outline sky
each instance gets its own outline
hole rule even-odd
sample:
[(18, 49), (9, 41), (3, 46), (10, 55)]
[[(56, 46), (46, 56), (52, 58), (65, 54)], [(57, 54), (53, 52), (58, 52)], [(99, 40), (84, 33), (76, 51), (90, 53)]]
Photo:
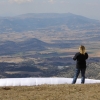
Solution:
[(100, 8), (100, 0), (0, 0), (0, 16), (14, 16), (22, 14), (31, 13), (71, 13), (84, 16), (90, 18), (100, 20), (100, 12), (99, 14)]

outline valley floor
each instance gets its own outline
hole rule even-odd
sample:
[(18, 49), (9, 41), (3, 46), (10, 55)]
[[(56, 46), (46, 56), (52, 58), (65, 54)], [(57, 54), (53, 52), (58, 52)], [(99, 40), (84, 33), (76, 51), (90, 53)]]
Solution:
[(67, 85), (69, 84), (65, 84), (61, 85), (48, 85), (32, 86), (28, 86), (24, 87), (26, 86), (12, 87), (0, 87), (0, 100), (100, 100), (100, 84), (77, 84), (71, 85), (73, 84)]

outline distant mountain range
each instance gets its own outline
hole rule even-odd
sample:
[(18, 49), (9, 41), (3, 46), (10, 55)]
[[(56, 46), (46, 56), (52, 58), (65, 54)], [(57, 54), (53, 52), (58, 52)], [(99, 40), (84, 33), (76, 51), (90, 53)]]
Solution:
[(34, 50), (35, 51), (39, 51), (47, 49), (46, 48), (47, 43), (46, 43), (35, 38), (34, 38), (24, 41), (16, 43), (17, 42), (9, 41), (1, 42), (2, 45), (0, 45), (0, 55), (13, 54), (20, 52), (24, 52)]
[(1, 41), (0, 44), (0, 55), (6, 55), (15, 54), (21, 52), (36, 51), (41, 51), (49, 49), (47, 48), (50, 47), (48, 48), (52, 47), (55, 48), (53, 47), (60, 48), (64, 48), (73, 47), (73, 45), (77, 45), (77, 43), (70, 43), (72, 44), (68, 43), (54, 43), (50, 44), (52, 43), (47, 43), (35, 38), (30, 38), (30, 39), (23, 41), (19, 42), (9, 41)]
[[(30, 14), (32, 13), (28, 14), (25, 14), (13, 17), (0, 17), (0, 55), (1, 59), (0, 68), (0, 77), (52, 77), (56, 77), (54, 76), (63, 77), (73, 77), (74, 69), (75, 65), (74, 62), (70, 56), (74, 55), (76, 51), (72, 51), (75, 50), (81, 44), (85, 44), (87, 49), (90, 54), (94, 54), (98, 56), (100, 55), (99, 51), (100, 43), (100, 21), (92, 19), (87, 18), (79, 15), (76, 15), (69, 13), (64, 14), (52, 13)], [(91, 59), (93, 60), (89, 59), (87, 71), (87, 78), (91, 78), (100, 79), (100, 73), (99, 75), (100, 69), (100, 58), (93, 57), (95, 58)], [(15, 57), (21, 57), (21, 58), (26, 61), (16, 64), (15, 62), (13, 63), (7, 63), (3, 61), (9, 61), (9, 56), (14, 62), (13, 58), (14, 56), (16, 59), (20, 59)], [(3, 56), (5, 60), (1, 60)], [(28, 58), (34, 59), (34, 61), (33, 61)], [(60, 69), (58, 68), (60, 65)]]
[(13, 17), (0, 17), (0, 33), (11, 32), (16, 32), (31, 31), (43, 28), (47, 28), (53, 26), (58, 26), (65, 25), (70, 29), (91, 29), (95, 27), (99, 27), (100, 25), (100, 21), (92, 19), (87, 18), (82, 16), (69, 13), (60, 14), (56, 13), (38, 13), (40, 14), (32, 13), (27, 13), (29, 14), (25, 14)]

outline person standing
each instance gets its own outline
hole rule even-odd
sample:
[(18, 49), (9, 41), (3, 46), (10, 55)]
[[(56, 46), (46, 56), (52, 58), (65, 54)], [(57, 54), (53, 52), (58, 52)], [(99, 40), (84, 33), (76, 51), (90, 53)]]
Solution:
[(84, 84), (85, 82), (85, 77), (86, 65), (86, 61), (88, 58), (88, 53), (85, 52), (85, 46), (81, 45), (79, 48), (79, 52), (74, 55), (73, 60), (76, 60), (76, 71), (73, 79), (72, 84), (75, 84), (80, 73), (81, 71), (81, 84)]

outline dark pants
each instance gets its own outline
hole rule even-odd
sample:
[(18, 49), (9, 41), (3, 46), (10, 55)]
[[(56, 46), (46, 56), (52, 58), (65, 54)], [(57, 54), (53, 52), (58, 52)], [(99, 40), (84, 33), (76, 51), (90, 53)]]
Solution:
[(84, 84), (85, 80), (85, 74), (86, 68), (77, 68), (76, 71), (75, 75), (73, 79), (72, 84), (75, 84), (78, 77), (81, 71), (81, 83)]

